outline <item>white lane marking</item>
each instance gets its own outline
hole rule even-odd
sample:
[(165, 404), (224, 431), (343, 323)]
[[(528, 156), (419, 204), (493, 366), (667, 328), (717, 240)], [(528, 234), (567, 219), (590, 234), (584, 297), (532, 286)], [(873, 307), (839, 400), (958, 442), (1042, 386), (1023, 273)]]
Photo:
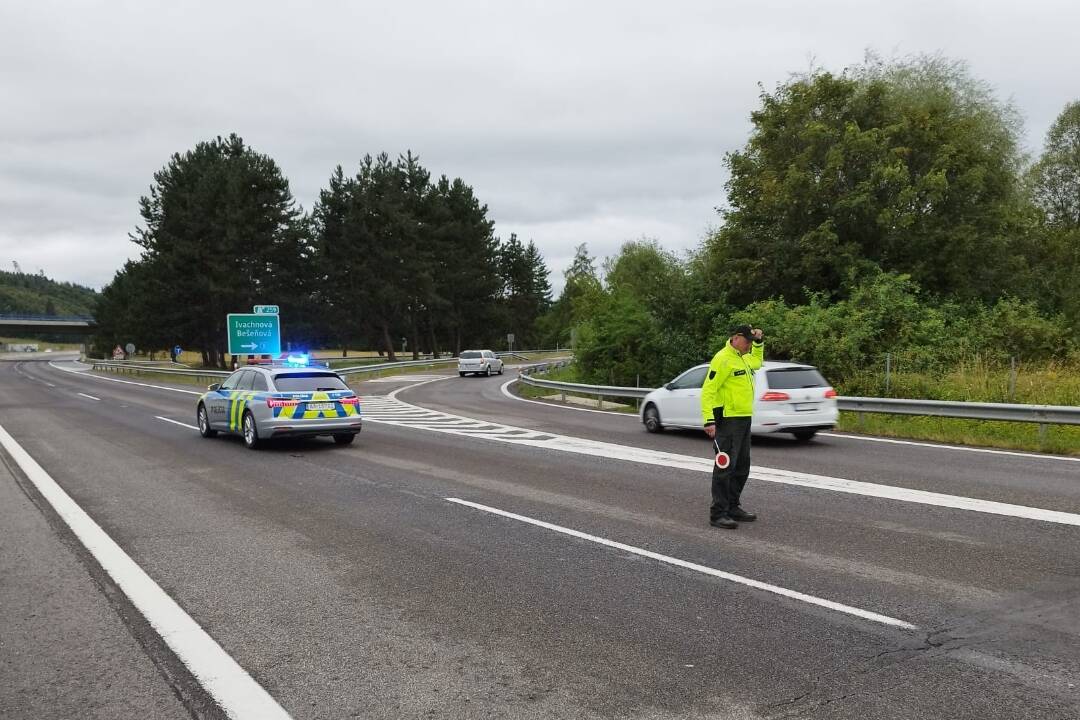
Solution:
[(422, 381), (446, 379), (453, 376), (441, 375), (395, 375), (384, 377), (365, 379), (361, 382), (370, 383), (398, 383), (414, 381)]
[[(483, 434), (466, 430), (460, 426), (448, 426), (438, 423), (423, 424), (414, 420), (406, 422), (395, 416), (395, 405), (402, 412), (413, 412), (423, 409), (396, 399), (394, 395), (410, 388), (403, 388), (388, 395), (393, 403), (380, 399), (376, 410), (364, 413), (365, 419), (371, 422), (400, 426), (583, 455), (677, 469), (711, 472), (714, 460), (710, 457), (696, 457), (527, 429), (444, 413), (439, 416), (474, 422), (474, 427), (487, 426), (494, 428)], [(877, 498), (1076, 526), (1080, 526), (1080, 514), (887, 485), (757, 466), (752, 466), (750, 477), (762, 481)]]
[(875, 622), (907, 630), (918, 630), (917, 626), (908, 622), (870, 611), (810, 595), (724, 571), (672, 557), (561, 526), (458, 498), (444, 498), (449, 502), (501, 516), (647, 558), (792, 599)]
[(157, 419), (176, 425), (198, 431), (199, 427), (185, 423), (161, 416), (153, 416)]
[(57, 386), (54, 384), (49, 382), (45, 382), (45, 384), (49, 387), (54, 388)]
[(553, 407), (560, 409), (573, 410), (577, 411), (603, 414), (640, 420), (637, 414), (633, 414), (595, 409), (582, 408), (566, 405), (557, 405), (551, 402), (545, 402), (524, 398), (510, 393), (508, 387), (519, 380), (513, 379), (504, 383), (500, 389), (503, 395), (517, 401)]
[(245, 670), (114, 542), (101, 528), (0, 425), (0, 443), (76, 536), (200, 683), (233, 720), (289, 720), (290, 716)]
[(77, 395), (87, 398), (91, 400), (100, 401), (100, 398), (93, 396), (80, 392), (78, 392)]
[[(961, 446), (887, 438), (853, 435), (831, 432), (822, 432), (821, 436), (873, 442), (900, 444), (944, 450), (994, 454), (1053, 461), (1063, 461), (1080, 462), (1080, 457), (1073, 457), (996, 449)], [(505, 382), (501, 388), (503, 395), (517, 401), (542, 405), (562, 409), (604, 414), (615, 416), (640, 420), (639, 415), (617, 412), (582, 408), (523, 398), (510, 392), (509, 385), (519, 381), (515, 379)]]
[(825, 432), (822, 436), (882, 443), (897, 444), (938, 449), (979, 453), (1002, 455), (1043, 460), (1080, 462), (1080, 457), (1073, 457), (985, 448), (938, 444), (934, 443), (888, 438), (853, 435), (831, 432)]
[(68, 373), (94, 379), (157, 389), (193, 395), (202, 395), (203, 393), (196, 391), (191, 391), (175, 388), (113, 378), (93, 374), (85, 370), (77, 370), (65, 368), (55, 365), (53, 361), (49, 361), (49, 365), (55, 369)]

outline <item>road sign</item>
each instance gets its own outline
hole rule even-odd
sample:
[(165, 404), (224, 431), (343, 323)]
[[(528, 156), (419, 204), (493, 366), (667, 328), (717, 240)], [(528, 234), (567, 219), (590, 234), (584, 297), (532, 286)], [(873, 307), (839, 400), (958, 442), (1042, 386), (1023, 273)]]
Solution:
[(173, 349), (173, 359), (178, 360), (182, 352), (181, 346), (177, 345)]
[(232, 313), (227, 315), (228, 352), (233, 355), (259, 355), (263, 354), (276, 355), (281, 354), (279, 314), (248, 314)]
[(114, 349), (112, 354), (113, 360), (123, 360), (125, 356), (124, 350), (118, 345)]
[(262, 314), (279, 315), (279, 305), (255, 305), (253, 309), (255, 314)]
[(126, 344), (125, 349), (128, 354), (131, 354), (135, 352), (135, 345), (130, 342)]

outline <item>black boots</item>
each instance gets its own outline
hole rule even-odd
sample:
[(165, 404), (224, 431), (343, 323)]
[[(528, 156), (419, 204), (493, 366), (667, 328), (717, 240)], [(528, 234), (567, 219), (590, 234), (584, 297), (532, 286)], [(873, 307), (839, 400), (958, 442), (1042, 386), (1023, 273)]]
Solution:
[(757, 519), (757, 515), (746, 511), (740, 507), (736, 507), (729, 512), (730, 518), (736, 521), (745, 522), (751, 522)]

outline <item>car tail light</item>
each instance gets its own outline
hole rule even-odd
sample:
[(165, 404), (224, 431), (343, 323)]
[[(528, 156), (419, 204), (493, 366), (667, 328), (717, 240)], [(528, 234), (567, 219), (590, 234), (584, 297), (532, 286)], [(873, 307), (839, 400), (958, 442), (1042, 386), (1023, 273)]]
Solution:
[(790, 396), (787, 393), (774, 391), (768, 391), (761, 398), (762, 401), (785, 401), (790, 400)]
[(839, 394), (832, 388), (828, 388), (825, 392), (824, 398), (836, 398)]
[(339, 397), (338, 402), (349, 405), (355, 405), (359, 403), (359, 397), (355, 396), (348, 397), (340, 398)]
[(284, 407), (291, 407), (298, 406), (301, 402), (301, 400), (280, 398), (268, 398), (266, 401), (269, 408)]

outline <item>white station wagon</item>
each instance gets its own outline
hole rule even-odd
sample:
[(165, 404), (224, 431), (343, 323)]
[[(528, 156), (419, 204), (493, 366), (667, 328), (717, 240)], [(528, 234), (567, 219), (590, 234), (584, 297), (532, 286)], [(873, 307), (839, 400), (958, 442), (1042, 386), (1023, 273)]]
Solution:
[(465, 350), (459, 355), (458, 370), (459, 375), (463, 377), (467, 374), (489, 375), (494, 374), (503, 375), (503, 362), (492, 350)]
[[(838, 421), (837, 394), (815, 367), (803, 364), (766, 361), (754, 375), (755, 396), (751, 432), (756, 434), (790, 433), (803, 442), (810, 440), (818, 431), (832, 429)], [(701, 429), (703, 425), (700, 407), (701, 388), (709, 365), (704, 363), (687, 370), (663, 387), (653, 391), (646, 396), (641, 407), (641, 420), (649, 432), (660, 432), (666, 427)]]

